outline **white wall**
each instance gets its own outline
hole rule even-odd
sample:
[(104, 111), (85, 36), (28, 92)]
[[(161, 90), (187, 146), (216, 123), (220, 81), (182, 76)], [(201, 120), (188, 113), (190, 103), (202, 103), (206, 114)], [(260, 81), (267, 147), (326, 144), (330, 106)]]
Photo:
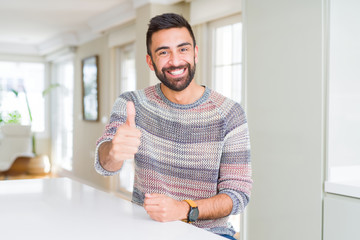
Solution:
[(230, 16), (237, 13), (241, 12), (242, 0), (224, 0), (220, 1), (216, 0), (192, 0), (190, 7), (190, 24), (195, 25), (208, 22), (217, 19)]
[(300, 0), (296, 1), (280, 0), (246, 0), (244, 6), (244, 12), (246, 52), (245, 61), (247, 93), (247, 111), (250, 130), (254, 182), (252, 194), (247, 214), (248, 221), (247, 234), (249, 240), (320, 240), (322, 233), (322, 193), (324, 150), (324, 81), (323, 71), (324, 67), (323, 52), (323, 0)]
[[(102, 117), (109, 117), (109, 108), (113, 103), (109, 101), (113, 96), (111, 87), (110, 72), (110, 50), (108, 47), (108, 38), (105, 36), (78, 47), (75, 58), (75, 64), (74, 71), (75, 75), (74, 98), (74, 131), (73, 136), (74, 140), (73, 153), (73, 169), (72, 176), (86, 183), (102, 189), (109, 190), (110, 181), (109, 177), (104, 177), (98, 174), (93, 167), (94, 163), (95, 144), (97, 140), (102, 134), (105, 128), (105, 123), (101, 121)], [(99, 115), (100, 121), (94, 122), (84, 121), (82, 115), (82, 96), (81, 63), (82, 59), (95, 55), (99, 55)]]

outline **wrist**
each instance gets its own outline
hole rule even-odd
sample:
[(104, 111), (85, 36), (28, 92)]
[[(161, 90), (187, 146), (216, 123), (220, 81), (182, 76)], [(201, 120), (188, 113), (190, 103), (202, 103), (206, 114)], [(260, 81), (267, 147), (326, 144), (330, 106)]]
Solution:
[(198, 221), (197, 220), (199, 216), (199, 210), (197, 204), (196, 205), (195, 201), (188, 199), (182, 201), (188, 203), (189, 209), (187, 216), (186, 222), (188, 223), (192, 223), (196, 221)]
[(180, 220), (185, 221), (187, 221), (189, 210), (190, 212), (190, 207), (188, 203), (184, 201), (180, 201), (181, 207), (181, 211)]

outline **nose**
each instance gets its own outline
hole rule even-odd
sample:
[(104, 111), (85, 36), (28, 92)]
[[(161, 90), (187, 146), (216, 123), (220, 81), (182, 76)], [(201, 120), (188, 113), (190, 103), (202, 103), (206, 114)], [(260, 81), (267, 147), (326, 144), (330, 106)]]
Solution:
[(169, 60), (169, 64), (173, 66), (179, 66), (181, 62), (181, 58), (179, 54), (175, 52), (176, 53), (172, 53)]

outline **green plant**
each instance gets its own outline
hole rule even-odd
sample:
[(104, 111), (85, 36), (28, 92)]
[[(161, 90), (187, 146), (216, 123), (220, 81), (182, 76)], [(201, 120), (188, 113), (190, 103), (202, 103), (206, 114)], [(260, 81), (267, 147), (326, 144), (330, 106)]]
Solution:
[(8, 116), (7, 120), (6, 118), (4, 122), (8, 124), (11, 123), (16, 124), (20, 124), (21, 122), (21, 114), (17, 111), (12, 111), (14, 112), (10, 112), (8, 115)]
[[(27, 93), (24, 87), (22, 89), (24, 93), (26, 101), (28, 113), (29, 114), (30, 124), (32, 124), (33, 120), (31, 111), (30, 106), (28, 99)], [(60, 87), (60, 84), (51, 84), (50, 86), (42, 91), (42, 96), (44, 97), (48, 94), (55, 88)], [(36, 142), (35, 133), (33, 133), (32, 136), (32, 151), (34, 155), (38, 155), (36, 153)], [(18, 98), (19, 92), (19, 91), (14, 90), (16, 89), (11, 89), (11, 90)]]
[(3, 112), (0, 112), (0, 125), (7, 124), (20, 124), (21, 122), (21, 115), (18, 111), (14, 111), (12, 112), (11, 112), (6, 115), (5, 116)]

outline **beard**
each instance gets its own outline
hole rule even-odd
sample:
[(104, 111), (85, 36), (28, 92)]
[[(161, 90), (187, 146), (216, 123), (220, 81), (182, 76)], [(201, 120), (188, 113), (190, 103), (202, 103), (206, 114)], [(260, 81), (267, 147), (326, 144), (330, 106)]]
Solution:
[[(194, 77), (196, 68), (195, 59), (193, 68), (189, 63), (184, 65), (178, 66), (174, 66), (166, 68), (162, 68), (160, 72), (158, 70), (154, 62), (155, 61), (152, 61), (156, 76), (165, 86), (174, 91), (181, 91), (188, 87), (189, 83), (190, 84)], [(184, 69), (185, 67), (188, 71), (187, 75), (182, 77), (176, 78), (177, 77), (172, 78), (168, 78), (166, 75), (167, 70), (168, 71), (173, 71), (179, 69)]]

